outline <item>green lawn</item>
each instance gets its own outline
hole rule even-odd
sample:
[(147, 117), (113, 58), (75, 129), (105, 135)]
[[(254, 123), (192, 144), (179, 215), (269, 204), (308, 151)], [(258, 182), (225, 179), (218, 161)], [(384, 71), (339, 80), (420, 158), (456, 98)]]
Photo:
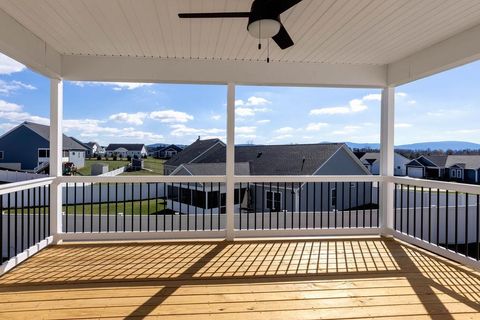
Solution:
[[(123, 173), (122, 175), (163, 175), (163, 165), (165, 161), (162, 159), (148, 158), (144, 160), (144, 166), (145, 170), (128, 172)], [(121, 160), (110, 160), (101, 159), (103, 160), (89, 159), (85, 159), (85, 166), (81, 169), (78, 170), (80, 175), (89, 176), (91, 175), (91, 168), (94, 163), (108, 164), (109, 168), (109, 171), (115, 170), (121, 167), (128, 165), (129, 161), (123, 159)]]
[[(75, 211), (77, 215), (82, 214), (84, 209), (86, 215), (90, 215), (93, 211), (93, 215), (98, 215), (100, 211), (104, 216), (108, 212), (113, 215), (117, 212), (129, 215), (133, 214), (136, 215), (143, 215), (159, 213), (166, 208), (165, 200), (161, 199), (149, 199), (151, 200), (133, 201), (126, 201), (124, 206), (123, 202), (100, 203), (102, 204), (95, 203), (92, 205), (89, 203), (85, 203), (85, 206), (81, 205), (68, 205), (68, 210), (64, 204), (61, 210), (72, 216)], [(45, 207), (41, 207), (36, 209), (30, 208), (31, 209), (25, 208), (23, 211), (24, 214), (43, 214)], [(4, 210), (3, 213), (8, 214), (15, 214), (15, 209), (8, 210)], [(22, 215), (22, 207), (16, 210), (18, 215)]]
[(130, 162), (126, 160), (109, 160), (101, 159), (103, 160), (90, 159), (86, 159), (85, 162), (85, 166), (82, 168), (78, 170), (78, 171), (80, 175), (89, 176), (91, 175), (91, 168), (93, 164), (98, 163), (105, 164), (109, 166), (108, 170), (111, 171), (127, 165)]

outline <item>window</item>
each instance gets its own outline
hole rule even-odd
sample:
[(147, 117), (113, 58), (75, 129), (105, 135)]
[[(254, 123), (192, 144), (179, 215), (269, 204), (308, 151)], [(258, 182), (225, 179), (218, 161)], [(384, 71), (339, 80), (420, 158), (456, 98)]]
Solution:
[(69, 156), (69, 152), (66, 150), (64, 150), (63, 153), (63, 157), (68, 157)]
[(454, 178), (456, 177), (456, 170), (451, 170), (451, 177)]
[(48, 158), (49, 156), (49, 149), (38, 149), (38, 157), (41, 158)]
[(0, 151), (0, 160), (3, 160), (4, 158), (4, 151)]
[(336, 188), (334, 188), (330, 190), (330, 204), (332, 208), (336, 208), (337, 204), (337, 192)]
[(266, 191), (266, 208), (277, 212), (281, 210), (281, 193), (279, 192), (270, 191)]

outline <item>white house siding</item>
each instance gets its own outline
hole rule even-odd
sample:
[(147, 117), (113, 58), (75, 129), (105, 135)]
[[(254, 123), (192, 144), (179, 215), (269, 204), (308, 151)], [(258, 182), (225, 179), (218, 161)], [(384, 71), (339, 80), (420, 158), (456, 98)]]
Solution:
[(68, 159), (70, 163), (71, 162), (78, 168), (83, 168), (85, 165), (85, 151), (84, 151), (73, 150), (69, 151), (69, 155)]
[(414, 178), (423, 178), (424, 176), (424, 168), (422, 167), (414, 167), (410, 166), (409, 168), (408, 166), (408, 176)]

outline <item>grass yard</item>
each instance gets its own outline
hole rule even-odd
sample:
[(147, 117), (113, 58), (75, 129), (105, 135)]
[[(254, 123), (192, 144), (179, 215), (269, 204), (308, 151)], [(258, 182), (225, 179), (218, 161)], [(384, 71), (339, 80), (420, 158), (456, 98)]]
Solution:
[[(144, 170), (138, 171), (126, 172), (121, 175), (135, 176), (144, 175), (163, 175), (163, 165), (165, 161), (162, 159), (148, 158), (144, 160)], [(109, 167), (109, 171), (115, 170), (121, 167), (127, 166), (130, 162), (126, 160), (109, 160), (101, 159), (103, 160), (89, 159), (85, 159), (85, 167), (78, 170), (79, 174), (85, 176), (91, 176), (91, 169), (92, 165), (96, 163), (107, 164)]]
[(108, 212), (113, 215), (115, 212), (122, 213), (128, 215), (132, 215), (132, 211), (134, 215), (139, 215), (156, 214), (160, 212), (166, 208), (165, 200), (161, 199), (149, 199), (151, 200), (133, 201), (122, 202), (100, 203), (102, 204), (94, 203), (92, 206), (89, 202), (84, 205), (69, 205), (67, 209), (64, 204), (63, 211), (68, 215), (76, 213), (77, 214), (83, 214), (83, 210), (85, 210), (85, 214), (89, 215), (93, 212), (94, 215), (98, 215), (100, 211), (104, 216)]
[(92, 165), (96, 163), (105, 164), (109, 166), (109, 171), (115, 170), (121, 167), (125, 166), (130, 162), (126, 160), (106, 160), (86, 159), (85, 162), (85, 166), (82, 168), (78, 170), (78, 171), (80, 175), (89, 176), (91, 175), (91, 169)]
[[(71, 204), (67, 207), (63, 204), (62, 211), (69, 215), (77, 214), (83, 214), (83, 210), (85, 210), (85, 214), (89, 215), (93, 212), (94, 215), (98, 215), (100, 211), (104, 216), (108, 212), (113, 215), (116, 212), (128, 215), (134, 214), (135, 215), (143, 215), (160, 213), (166, 206), (165, 200), (161, 199), (152, 199), (148, 200), (147, 199), (140, 201), (126, 201), (125, 204), (122, 202), (100, 203), (93, 203), (93, 205), (89, 203), (75, 205)], [(20, 216), (22, 214), (43, 214), (45, 210), (45, 207), (37, 207), (36, 209), (32, 208), (18, 208), (16, 213)], [(3, 210), (2, 213), (11, 215), (15, 214), (15, 209), (8, 210)]]

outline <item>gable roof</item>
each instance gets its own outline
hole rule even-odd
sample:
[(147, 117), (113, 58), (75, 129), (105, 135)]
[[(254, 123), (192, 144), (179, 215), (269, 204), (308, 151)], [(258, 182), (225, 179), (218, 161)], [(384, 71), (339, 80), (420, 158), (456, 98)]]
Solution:
[[(235, 159), (236, 163), (249, 163), (249, 171), (251, 175), (312, 175), (336, 153), (341, 147), (349, 150), (343, 143), (322, 143), (318, 144), (300, 144), (278, 145), (263, 145), (235, 146)], [(215, 164), (224, 164), (226, 161), (226, 148), (224, 144), (205, 144), (209, 147), (208, 152), (198, 150), (199, 146), (198, 139), (195, 143), (194, 149), (198, 155), (195, 159), (188, 160), (192, 163)], [(188, 157), (182, 157), (182, 153), (189, 152), (189, 146), (171, 162), (167, 161), (166, 164), (177, 163), (180, 165), (185, 163), (178, 163), (184, 159)], [(352, 160), (353, 158), (363, 170), (365, 168), (351, 152)]]
[(146, 145), (142, 144), (132, 144), (120, 143), (118, 144), (109, 144), (106, 149), (106, 151), (114, 151), (120, 148), (126, 149), (128, 151), (141, 151), (144, 147)]
[(221, 140), (217, 139), (213, 139), (199, 140), (198, 138), (195, 142), (188, 146), (176, 155), (167, 161), (166, 161), (164, 165), (175, 166), (179, 166), (179, 165), (192, 162), (194, 160), (216, 145), (221, 145), (225, 146)]
[[(18, 127), (23, 125), (43, 138), (48, 141), (49, 141), (50, 137), (50, 128), (49, 126), (31, 122), (25, 122), (18, 126)], [(74, 139), (63, 134), (63, 149), (66, 150), (79, 150), (83, 151), (87, 149), (86, 147), (79, 143), (75, 140)]]
[(90, 148), (92, 148), (96, 145), (97, 147), (101, 147), (100, 146), (97, 142), (88, 142), (83, 144), (86, 145)]
[(445, 166), (447, 167), (451, 167), (455, 165), (462, 168), (467, 169), (473, 169), (475, 170), (480, 168), (480, 155), (448, 155), (447, 162), (446, 160)]
[(173, 149), (177, 151), (178, 152), (182, 151), (183, 149), (180, 147), (174, 144), (172, 144), (158, 149), (156, 150), (153, 151), (155, 152), (161, 152), (169, 149)]
[[(226, 172), (226, 163), (192, 163), (180, 165), (171, 175), (182, 175), (182, 168), (192, 175), (224, 175)], [(236, 162), (235, 165), (235, 175), (250, 175), (250, 164), (247, 162)]]

